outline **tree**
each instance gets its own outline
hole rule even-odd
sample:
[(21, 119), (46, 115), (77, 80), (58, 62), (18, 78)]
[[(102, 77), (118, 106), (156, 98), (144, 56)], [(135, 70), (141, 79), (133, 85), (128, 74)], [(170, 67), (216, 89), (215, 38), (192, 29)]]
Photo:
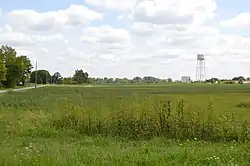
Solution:
[(79, 84), (86, 83), (88, 82), (88, 76), (89, 76), (87, 72), (83, 72), (83, 71), (81, 68), (80, 70), (76, 70), (74, 76), (73, 77), (73, 81), (75, 81)]
[[(40, 84), (45, 84), (51, 82), (51, 76), (49, 72), (50, 71), (44, 70), (37, 70), (37, 83)], [(31, 74), (30, 81), (31, 83), (35, 83), (36, 71), (33, 71)]]
[(107, 82), (108, 84), (112, 84), (114, 81), (114, 79), (112, 78), (108, 78)]
[(0, 87), (2, 87), (2, 81), (6, 81), (6, 76), (7, 70), (6, 69), (5, 62), (4, 64), (2, 59), (0, 59)]
[(2, 81), (2, 82), (6, 87), (11, 88), (15, 88), (15, 87), (21, 76), (23, 69), (25, 68), (20, 58), (17, 58), (15, 49), (9, 46), (1, 46), (0, 51), (0, 57), (1, 61), (5, 64), (6, 70), (6, 81)]
[(168, 78), (167, 81), (168, 83), (172, 83), (174, 81), (170, 78)]
[(220, 79), (216, 78), (211, 78), (207, 80), (206, 81), (206, 82), (211, 83), (215, 83)]
[(244, 80), (243, 78), (240, 78), (239, 82), (237, 83), (242, 84), (243, 84)]
[(27, 56), (19, 56), (21, 57), (16, 57), (21, 61), (22, 65), (22, 69), (21, 73), (20, 82), (22, 82), (22, 85), (25, 85), (26, 80), (28, 79), (31, 73), (31, 71), (33, 67), (30, 60)]
[(134, 77), (132, 81), (134, 83), (142, 83), (143, 81), (143, 79), (142, 78), (137, 76), (138, 77)]
[(62, 82), (62, 77), (60, 73), (58, 72), (54, 73), (54, 75), (52, 77), (52, 83), (59, 84)]
[(245, 80), (243, 81), (247, 80), (242, 76), (238, 76), (240, 77), (235, 77), (231, 80), (236, 81)]

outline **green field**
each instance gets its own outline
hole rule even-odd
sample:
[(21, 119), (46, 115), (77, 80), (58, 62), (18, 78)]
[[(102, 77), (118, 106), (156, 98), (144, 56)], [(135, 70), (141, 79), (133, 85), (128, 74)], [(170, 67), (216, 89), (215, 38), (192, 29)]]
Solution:
[(172, 85), (114, 85), (96, 86), (53, 86), (19, 92), (9, 92), (0, 96), (0, 165), (132, 165), (241, 165), (250, 165), (250, 85)]

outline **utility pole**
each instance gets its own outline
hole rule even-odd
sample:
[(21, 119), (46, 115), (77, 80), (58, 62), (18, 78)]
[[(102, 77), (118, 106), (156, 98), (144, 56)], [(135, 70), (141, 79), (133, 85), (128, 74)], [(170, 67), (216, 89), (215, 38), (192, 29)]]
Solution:
[(35, 69), (36, 67), (35, 71), (36, 69), (35, 74), (35, 88), (37, 88), (37, 60), (36, 62), (36, 66)]

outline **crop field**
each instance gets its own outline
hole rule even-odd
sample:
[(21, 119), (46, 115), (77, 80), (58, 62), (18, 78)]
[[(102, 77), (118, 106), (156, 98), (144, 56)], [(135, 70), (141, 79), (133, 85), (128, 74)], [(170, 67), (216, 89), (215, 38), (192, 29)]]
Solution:
[(0, 165), (70, 165), (74, 166), (81, 165), (136, 165), (145, 166), (168, 165), (172, 166), (179, 165), (236, 165), (241, 166), (250, 165), (250, 85), (174, 85), (125, 85), (85, 86), (51, 86), (24, 91), (1, 94), (0, 99)]

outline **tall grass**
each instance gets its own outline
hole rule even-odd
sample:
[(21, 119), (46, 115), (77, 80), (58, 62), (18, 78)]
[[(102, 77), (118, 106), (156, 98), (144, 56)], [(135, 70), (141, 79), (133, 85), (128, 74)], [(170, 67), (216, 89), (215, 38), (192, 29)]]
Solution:
[(62, 129), (72, 129), (82, 134), (93, 136), (98, 135), (118, 137), (123, 137), (134, 140), (143, 139), (150, 139), (154, 137), (164, 137), (168, 139), (174, 139), (181, 140), (194, 139), (217, 142), (226, 141), (247, 141), (250, 139), (249, 128), (250, 126), (248, 121), (240, 121), (235, 118), (234, 114), (228, 113), (214, 114), (213, 110), (212, 103), (208, 103), (207, 108), (191, 108), (185, 107), (184, 100), (179, 100), (174, 110), (172, 106), (173, 104), (171, 100), (164, 100), (160, 101), (155, 101), (154, 107), (146, 109), (146, 110), (141, 107), (135, 107), (128, 105), (121, 106), (115, 113), (104, 116), (95, 114), (96, 111), (91, 109), (87, 111), (73, 105), (62, 111), (59, 114), (52, 124), (56, 127)]
[[(213, 87), (206, 88), (206, 94), (201, 94), (201, 88), (196, 92), (194, 87), (191, 88), (192, 94), (188, 94), (180, 93), (180, 87), (136, 87), (85, 88), (69, 88), (49, 87), (23, 92), (5, 94), (1, 99), (0, 104), (0, 112), (12, 111), (16, 112), (20, 111), (41, 112), (46, 115), (48, 119), (44, 125), (49, 125), (49, 128), (55, 128), (59, 130), (70, 129), (83, 135), (94, 136), (98, 135), (127, 138), (135, 140), (142, 139), (151, 139), (154, 137), (164, 137), (162, 138), (181, 140), (193, 139), (217, 142), (226, 141), (248, 141), (250, 138), (249, 134), (250, 126), (249, 122), (250, 118), (248, 107), (243, 107), (241, 103), (247, 104), (246, 96), (250, 88), (245, 86), (231, 89), (226, 86), (225, 89), (217, 87), (208, 91)], [(189, 88), (183, 87), (185, 92), (187, 92)], [(156, 91), (165, 93), (151, 93)], [(214, 93), (215, 89), (219, 91)]]

